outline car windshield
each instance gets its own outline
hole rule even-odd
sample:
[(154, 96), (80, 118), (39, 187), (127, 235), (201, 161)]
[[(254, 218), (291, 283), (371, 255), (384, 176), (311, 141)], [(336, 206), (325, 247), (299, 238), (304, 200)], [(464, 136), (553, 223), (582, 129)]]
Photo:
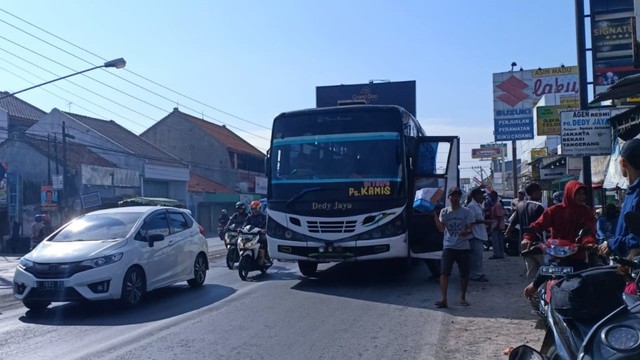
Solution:
[(141, 216), (141, 213), (133, 212), (123, 212), (119, 213), (88, 214), (75, 220), (69, 224), (52, 238), (51, 241), (58, 242), (87, 241), (95, 241), (124, 238), (129, 234), (134, 226)]

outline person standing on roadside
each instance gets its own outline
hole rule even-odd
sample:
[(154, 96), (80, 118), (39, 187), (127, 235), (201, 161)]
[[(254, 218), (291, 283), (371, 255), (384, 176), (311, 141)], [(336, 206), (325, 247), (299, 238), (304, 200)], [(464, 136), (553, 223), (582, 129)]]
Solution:
[(490, 211), (491, 229), (491, 236), (493, 251), (493, 255), (488, 259), (503, 259), (505, 255), (504, 254), (503, 233), (505, 229), (505, 216), (504, 209), (501, 203), (500, 203), (498, 195), (496, 191), (490, 191), (489, 197), (492, 203)]
[(34, 217), (34, 222), (31, 227), (30, 250), (32, 250), (43, 240), (42, 233), (45, 226), (43, 222), (43, 214), (39, 214)]
[(469, 274), (469, 259), (470, 247), (469, 240), (472, 236), (472, 226), (474, 219), (470, 210), (461, 206), (461, 202), (462, 192), (459, 188), (454, 186), (449, 190), (448, 195), (450, 202), (450, 206), (442, 209), (438, 216), (434, 216), (435, 224), (438, 230), (444, 233), (440, 280), (441, 292), (441, 299), (434, 304), (439, 308), (447, 308), (448, 279), (451, 274), (453, 267), (453, 262), (457, 263), (461, 281), (461, 290), (460, 305), (465, 306), (470, 306), (466, 299), (466, 292), (468, 284)]
[(525, 199), (526, 192), (523, 188), (518, 191), (517, 198), (513, 199), (511, 203), (511, 210), (515, 212), (516, 207), (517, 209), (518, 204), (526, 200)]
[(481, 188), (474, 188), (471, 192), (467, 207), (471, 212), (474, 219), (472, 227), (472, 237), (469, 241), (470, 245), (470, 280), (475, 281), (484, 282), (488, 281), (483, 271), (483, 243), (488, 240), (487, 227), (490, 223), (490, 220), (485, 220), (484, 211), (484, 194)]
[(628, 212), (636, 212), (640, 211), (640, 139), (635, 138), (625, 142), (620, 153), (620, 160), (619, 165), (623, 176), (627, 178), (628, 183), (628, 187), (617, 224), (615, 234), (610, 238), (599, 246), (599, 253), (606, 256), (612, 253), (622, 257), (626, 257), (632, 249), (636, 249), (640, 248), (640, 236), (631, 233), (628, 225), (624, 219), (624, 215)]
[(13, 219), (11, 227), (11, 235), (10, 239), (11, 247), (11, 251), (13, 254), (17, 253), (18, 248), (20, 245), (20, 232), (21, 226), (20, 222), (16, 219)]
[[(521, 248), (529, 247), (530, 244), (524, 242), (524, 235), (523, 228), (528, 227), (531, 223), (536, 221), (543, 213), (545, 209), (541, 202), (542, 198), (542, 188), (538, 183), (533, 182), (526, 186), (526, 193), (530, 199), (520, 202), (515, 209), (509, 225), (504, 234), (505, 239), (511, 238), (512, 230), (519, 225), (519, 238), (521, 242)], [(537, 255), (524, 257), (527, 272), (525, 277), (530, 278), (536, 274), (538, 270), (544, 263), (543, 255)]]

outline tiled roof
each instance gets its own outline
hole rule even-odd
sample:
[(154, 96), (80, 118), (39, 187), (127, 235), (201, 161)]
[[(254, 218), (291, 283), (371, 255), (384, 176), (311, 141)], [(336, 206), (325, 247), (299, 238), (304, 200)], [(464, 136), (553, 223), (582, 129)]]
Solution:
[(227, 187), (222, 184), (218, 183), (196, 174), (190, 171), (190, 179), (188, 185), (188, 191), (193, 192), (223, 193), (235, 193), (234, 190)]
[[(87, 146), (75, 143), (67, 142), (67, 163), (70, 168), (78, 169), (83, 164), (115, 168), (118, 166), (107, 160), (90, 150)], [(46, 156), (49, 151), (52, 161), (55, 159), (54, 146), (53, 141), (48, 145), (46, 140), (27, 137), (25, 140), (38, 151)], [(59, 142), (58, 147), (58, 155), (60, 163), (62, 163), (62, 146)]]
[(85, 125), (109, 139), (125, 149), (136, 155), (145, 159), (151, 164), (170, 165), (185, 165), (180, 160), (161, 149), (150, 143), (121, 126), (112, 120), (103, 120), (89, 117), (82, 115), (65, 112), (62, 112)]
[(237, 152), (245, 153), (256, 156), (262, 157), (266, 156), (262, 152), (230, 130), (225, 126), (217, 125), (182, 112), (174, 108), (174, 113), (178, 114), (187, 120), (199, 127), (228, 148)]
[[(15, 96), (10, 96), (0, 100), (0, 107), (6, 110), (10, 117), (18, 118), (26, 121), (30, 123), (31, 125), (44, 117), (48, 113), (22, 100)], [(5, 96), (11, 93), (0, 91), (0, 97)]]

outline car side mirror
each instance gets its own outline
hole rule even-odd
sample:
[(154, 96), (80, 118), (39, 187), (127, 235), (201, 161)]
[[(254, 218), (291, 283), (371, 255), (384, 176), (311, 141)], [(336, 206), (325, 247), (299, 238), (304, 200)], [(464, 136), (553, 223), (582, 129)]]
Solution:
[(148, 244), (149, 242), (149, 247), (153, 247), (155, 242), (162, 241), (165, 239), (164, 235), (162, 234), (153, 234), (148, 236), (147, 235)]

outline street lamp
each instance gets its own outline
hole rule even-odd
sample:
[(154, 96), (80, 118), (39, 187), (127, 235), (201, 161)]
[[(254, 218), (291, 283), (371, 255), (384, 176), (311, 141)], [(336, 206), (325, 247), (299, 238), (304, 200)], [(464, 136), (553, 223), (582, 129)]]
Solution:
[(36, 85), (30, 87), (10, 94), (5, 95), (0, 97), (0, 101), (1, 100), (32, 89), (54, 82), (87, 72), (97, 69), (102, 68), (113, 68), (120, 69), (126, 67), (126, 62), (124, 58), (120, 58), (105, 62), (104, 64), (92, 67), (88, 69), (71, 74), (52, 80)]

